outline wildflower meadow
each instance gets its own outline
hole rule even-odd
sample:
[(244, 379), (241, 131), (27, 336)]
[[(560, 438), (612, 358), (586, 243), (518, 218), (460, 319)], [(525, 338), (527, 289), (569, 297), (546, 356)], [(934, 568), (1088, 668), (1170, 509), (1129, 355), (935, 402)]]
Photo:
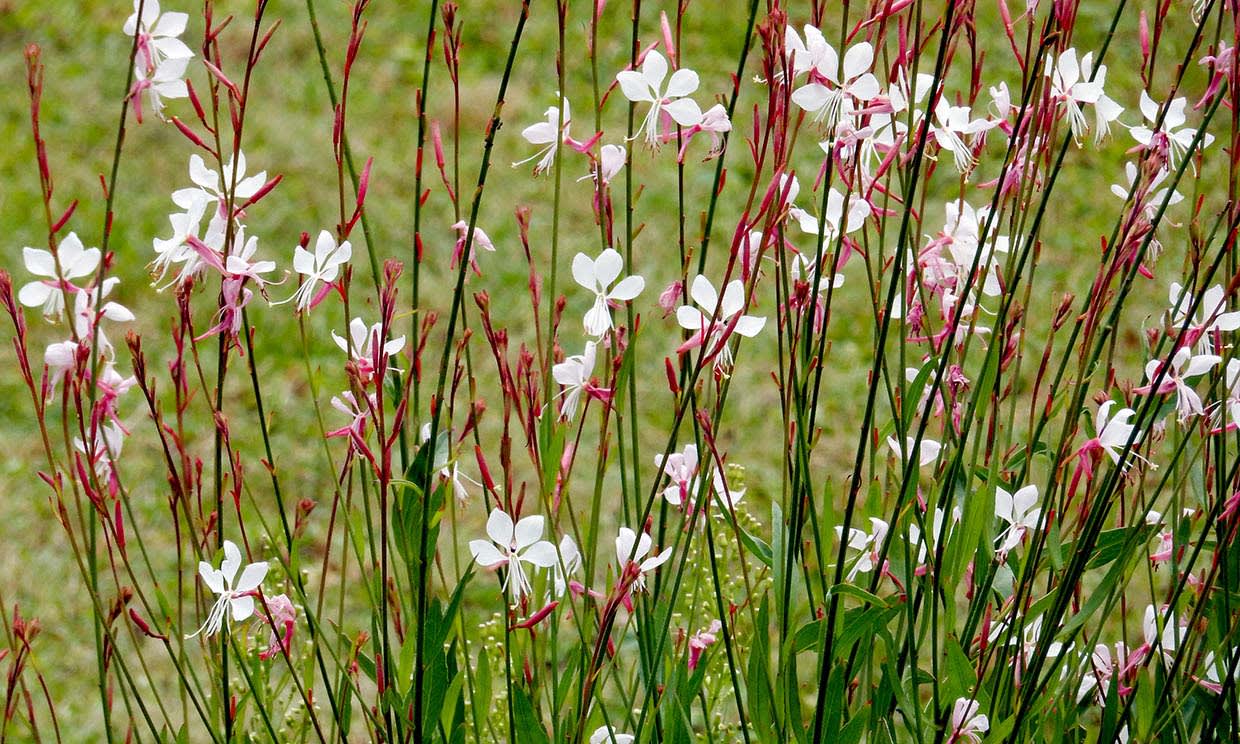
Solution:
[(287, 0), (0, 0), (0, 235), (0, 486), (1, 742), (480, 742), (627, 744), (698, 742), (1224, 742), (1240, 740), (1240, 252), (1240, 4), (1233, 0)]

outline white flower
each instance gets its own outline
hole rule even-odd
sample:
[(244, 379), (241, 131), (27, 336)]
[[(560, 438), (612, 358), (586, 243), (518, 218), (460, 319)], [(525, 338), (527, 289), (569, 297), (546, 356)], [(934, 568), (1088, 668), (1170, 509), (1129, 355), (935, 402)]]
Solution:
[(1128, 650), (1123, 642), (1116, 642), (1114, 657), (1109, 646), (1105, 644), (1097, 644), (1092, 652), (1086, 659), (1086, 668), (1078, 690), (1078, 703), (1083, 701), (1093, 692), (1097, 704), (1103, 705), (1112, 677), (1123, 670), (1127, 662)]
[[(1188, 102), (1185, 97), (1173, 99), (1168, 105), (1159, 130), (1155, 130), (1143, 125), (1133, 126), (1130, 131), (1134, 138), (1145, 147), (1166, 147), (1169, 166), (1174, 168), (1179, 158), (1184, 157), (1198, 130), (1182, 126), (1186, 123), (1185, 109)], [(1157, 122), (1160, 106), (1143, 90), (1140, 95), (1140, 109), (1147, 122), (1152, 126)], [(1205, 133), (1200, 142), (1200, 147), (1204, 148), (1210, 145), (1214, 139), (1213, 135)]]
[(652, 49), (646, 55), (640, 72), (633, 70), (619, 71), (616, 78), (625, 97), (633, 103), (649, 103), (650, 107), (634, 138), (644, 132), (647, 143), (652, 145), (657, 142), (660, 114), (665, 112), (680, 126), (691, 126), (701, 121), (702, 113), (698, 104), (687, 96), (693, 93), (699, 86), (698, 74), (691, 69), (683, 68), (674, 71), (665, 88), (663, 82), (668, 70), (667, 60), (657, 51)]
[(1200, 348), (1207, 352), (1213, 345), (1214, 338), (1218, 333), (1234, 331), (1240, 327), (1240, 311), (1226, 312), (1226, 302), (1225, 291), (1221, 285), (1212, 285), (1202, 294), (1197, 313), (1190, 318), (1187, 313), (1194, 300), (1193, 292), (1174, 281), (1170, 287), (1168, 315), (1173, 329), (1177, 331), (1183, 326), (1198, 336)]
[(1046, 74), (1051, 80), (1051, 95), (1065, 104), (1066, 115), (1074, 138), (1079, 146), (1081, 136), (1089, 127), (1082, 110), (1083, 105), (1094, 105), (1097, 124), (1095, 138), (1099, 141), (1105, 136), (1109, 123), (1116, 120), (1123, 109), (1104, 94), (1106, 70), (1105, 64), (1099, 67), (1095, 75), (1092, 70), (1092, 52), (1085, 54), (1078, 62), (1076, 49), (1070, 48), (1060, 54), (1057, 59), (1047, 58)]
[(967, 173), (973, 168), (974, 160), (971, 146), (964, 140), (994, 127), (998, 123), (984, 119), (971, 119), (971, 112), (969, 106), (951, 106), (943, 96), (938, 99), (935, 109), (935, 123), (931, 127), (932, 134), (942, 150), (951, 151), (958, 173)]
[[(791, 101), (813, 115), (814, 122), (824, 122), (829, 132), (833, 131), (842, 120), (851, 116), (854, 109), (854, 102), (866, 102), (878, 96), (882, 89), (877, 79), (870, 71), (874, 58), (873, 46), (868, 42), (858, 43), (847, 50), (841, 63), (834, 49), (824, 41), (820, 43), (815, 38), (812, 43), (814, 50), (810, 55), (814, 62), (813, 69), (830, 83), (830, 87), (817, 82), (811, 82), (793, 92)], [(800, 59), (802, 55), (798, 49), (794, 59)]]
[(635, 737), (634, 735), (616, 733), (612, 727), (606, 726), (599, 726), (592, 734), (589, 740), (589, 744), (633, 744)]
[(1174, 612), (1169, 612), (1167, 607), (1157, 611), (1153, 605), (1148, 605), (1144, 614), (1142, 627), (1145, 644), (1147, 651), (1159, 650), (1167, 663), (1173, 663), (1176, 651), (1186, 636), (1187, 628), (1180, 626), (1178, 619)]
[(124, 23), (123, 32), (130, 37), (139, 34), (138, 51), (139, 56), (148, 67), (154, 67), (164, 59), (189, 59), (194, 56), (189, 47), (178, 38), (186, 29), (188, 14), (181, 12), (170, 12), (161, 14), (159, 0), (133, 0), (134, 11)]
[(651, 572), (670, 559), (673, 548), (668, 547), (658, 554), (648, 557), (652, 547), (652, 537), (644, 531), (639, 537), (634, 531), (626, 527), (621, 527), (615, 542), (618, 561), (621, 569), (621, 574), (634, 573), (633, 585), (639, 592), (645, 589), (645, 575)]
[(98, 477), (105, 480), (109, 478), (114, 463), (118, 461), (122, 450), (126, 433), (118, 423), (114, 422), (98, 427), (95, 432), (93, 445), (88, 448), (80, 437), (74, 437), (73, 442), (75, 449), (87, 457)]
[(998, 536), (1003, 541), (997, 551), (1005, 555), (1021, 543), (1026, 532), (1038, 529), (1040, 517), (1040, 508), (1036, 508), (1038, 497), (1037, 485), (1029, 485), (1019, 489), (1013, 494), (1000, 487), (996, 487), (995, 508), (996, 517), (1008, 523), (1008, 528)]
[[(294, 250), (293, 269), (305, 277), (302, 284), (288, 301), (297, 300), (297, 311), (305, 311), (312, 308), (322, 296), (316, 295), (318, 282), (322, 282), (329, 285), (336, 280), (341, 266), (350, 260), (352, 249), (349, 240), (337, 244), (335, 238), (327, 230), (322, 230), (317, 239), (313, 254), (299, 245)], [(325, 295), (326, 287), (321, 291)]]
[(824, 219), (822, 225), (811, 213), (794, 206), (789, 208), (789, 216), (796, 219), (801, 230), (806, 233), (816, 236), (821, 235), (826, 243), (833, 242), (842, 230), (847, 234), (862, 228), (871, 211), (870, 205), (861, 197), (855, 194), (849, 196), (847, 204), (847, 214), (845, 218), (845, 200), (843, 195), (833, 187), (828, 190)]
[(595, 294), (594, 304), (584, 317), (583, 324), (586, 334), (596, 337), (603, 336), (613, 327), (609, 303), (632, 301), (644, 288), (644, 278), (639, 275), (628, 276), (611, 287), (623, 269), (623, 259), (617, 251), (608, 247), (593, 261), (585, 253), (576, 253), (572, 263), (572, 275), (577, 283)]
[(982, 743), (982, 737), (989, 729), (989, 718), (984, 714), (979, 713), (979, 703), (975, 700), (964, 698), (958, 698), (954, 703), (950, 723), (951, 727), (948, 742), (968, 741), (974, 744)]
[(23, 285), (18, 294), (18, 299), (21, 304), (28, 307), (42, 306), (44, 318), (54, 321), (63, 316), (65, 305), (65, 291), (80, 293), (84, 290), (73, 285), (70, 280), (85, 277), (93, 273), (99, 264), (101, 254), (98, 248), (85, 248), (76, 233), (71, 232), (58, 244), (56, 258), (50, 251), (28, 247), (23, 248), (23, 258), (26, 269), (32, 274), (42, 279)]
[[(77, 337), (84, 342), (88, 342), (96, 333), (96, 326), (99, 320), (104, 318), (117, 322), (129, 322), (135, 319), (134, 314), (127, 308), (114, 301), (107, 301), (100, 307), (96, 307), (96, 300), (107, 297), (120, 280), (115, 277), (109, 277), (104, 280), (102, 286), (88, 289), (76, 293), (73, 317)], [(98, 345), (101, 355), (109, 359), (113, 356), (113, 348), (101, 328), (97, 330)]]
[[(857, 528), (850, 528), (847, 543), (849, 548), (861, 553), (856, 563), (848, 573), (847, 580), (852, 581), (858, 573), (869, 573), (878, 565), (879, 554), (889, 528), (888, 523), (881, 519), (870, 517), (872, 531), (868, 533)], [(835, 526), (837, 539), (843, 539), (843, 526)]]
[(1136, 412), (1129, 408), (1122, 408), (1112, 417), (1108, 414), (1115, 401), (1109, 400), (1100, 405), (1095, 416), (1096, 443), (1109, 455), (1118, 466), (1120, 459), (1120, 451), (1127, 445), (1130, 438), (1134, 439), (1134, 443), (1140, 436), (1140, 432), (1134, 437), (1132, 431), (1136, 428), (1128, 422)]
[(569, 577), (574, 574), (580, 569), (582, 560), (580, 551), (572, 537), (566, 534), (561, 539), (559, 545), (559, 558), (552, 568), (553, 576), (553, 588), (555, 596), (562, 596), (568, 587)]
[(208, 636), (215, 634), (226, 624), (230, 615), (232, 621), (240, 622), (254, 614), (255, 603), (253, 597), (268, 571), (268, 563), (258, 562), (247, 565), (234, 585), (241, 562), (241, 553), (233, 541), (225, 540), (223, 546), (225, 556), (218, 571), (205, 561), (199, 562), (199, 574), (205, 584), (219, 596), (201, 627), (187, 639), (204, 633)]
[(45, 348), (44, 363), (47, 367), (50, 385), (49, 392), (49, 397), (53, 394), (59, 381), (65, 378), (69, 371), (73, 369), (76, 365), (78, 353), (81, 345), (71, 340), (50, 344)]
[(1172, 357), (1159, 385), (1156, 389), (1152, 387), (1154, 380), (1159, 376), (1164, 364), (1162, 360), (1156, 359), (1148, 361), (1145, 370), (1147, 384), (1132, 390), (1138, 394), (1164, 394), (1175, 391), (1177, 398), (1178, 417), (1181, 422), (1194, 415), (1200, 415), (1204, 412), (1203, 403), (1200, 397), (1187, 382), (1188, 378), (1196, 377), (1206, 373), (1221, 361), (1221, 357), (1210, 354), (1201, 354), (1195, 355), (1187, 348), (1180, 346)]
[(676, 309), (677, 321), (681, 327), (694, 332), (694, 336), (682, 346), (681, 351), (700, 345), (706, 345), (708, 354), (718, 354), (716, 369), (730, 369), (732, 362), (731, 352), (726, 343), (732, 331), (746, 337), (755, 337), (765, 325), (766, 318), (739, 314), (746, 306), (745, 289), (742, 281), (736, 278), (728, 283), (721, 298), (709, 280), (703, 275), (698, 274), (690, 286), (690, 296), (698, 307), (682, 306)]
[(697, 448), (695, 444), (686, 444), (682, 452), (672, 453), (665, 458), (660, 454), (655, 454), (654, 463), (669, 480), (669, 484), (662, 493), (667, 502), (675, 506), (679, 506), (694, 497), (699, 460)]
[(592, 340), (585, 343), (584, 354), (569, 356), (562, 362), (554, 365), (552, 369), (552, 377), (559, 384), (565, 388), (563, 392), (564, 400), (561, 406), (560, 416), (562, 420), (571, 421), (574, 417), (583, 391), (588, 389), (596, 358), (596, 344)]
[(626, 161), (627, 155), (626, 149), (621, 145), (607, 144), (601, 147), (596, 171), (593, 167), (590, 172), (578, 179), (578, 181), (590, 179), (601, 178), (603, 184), (609, 184), (624, 166)]
[(835, 67), (838, 63), (834, 48), (826, 41), (820, 29), (808, 24), (802, 27), (806, 38), (803, 43), (792, 25), (787, 25), (785, 31), (785, 50), (792, 63), (794, 77), (821, 65), (825, 67)]
[[(1143, 207), (1146, 218), (1152, 221), (1160, 209), (1171, 206), (1180, 202), (1185, 198), (1178, 191), (1167, 188), (1155, 192), (1159, 185), (1171, 174), (1165, 168), (1159, 170), (1149, 183), (1143, 187), (1142, 192), (1147, 195), (1143, 203)], [(1135, 163), (1127, 162), (1125, 166), (1125, 174), (1127, 185), (1113, 184), (1110, 191), (1121, 199), (1126, 200), (1132, 196), (1133, 187), (1138, 175), (1138, 169)]]
[[(934, 440), (923, 438), (918, 449), (919, 465), (924, 466), (934, 462), (938, 457), (941, 451), (941, 444)], [(899, 458), (903, 462), (907, 460), (906, 450), (893, 435), (887, 438), (888, 446)], [(916, 438), (907, 436), (907, 451), (911, 452), (916, 444)]]
[(561, 107), (551, 106), (545, 112), (543, 121), (526, 127), (521, 133), (523, 138), (531, 144), (545, 146), (530, 158), (513, 163), (514, 168), (535, 159), (539, 159), (534, 169), (534, 175), (541, 174), (550, 168), (554, 161), (558, 144), (569, 139), (569, 129), (571, 121), (571, 109), (567, 98), (561, 98), (563, 114), (561, 119)]
[(222, 176), (214, 170), (207, 167), (203, 158), (196, 154), (190, 155), (189, 172), (190, 179), (196, 187), (177, 190), (171, 195), (174, 203), (187, 210), (199, 194), (216, 203), (223, 209), (227, 191), (233, 187), (235, 177), (234, 207), (239, 206), (259, 191), (266, 181), (266, 170), (252, 176), (246, 177), (246, 159), (244, 153), (239, 151), (235, 157), (235, 166), (233, 160), (223, 166)]
[[(348, 339), (342, 336), (337, 336), (335, 331), (331, 331), (331, 338), (341, 350), (359, 362), (370, 361), (374, 356), (374, 346), (383, 336), (383, 326), (382, 321), (367, 327), (366, 321), (356, 317), (348, 323)], [(383, 342), (383, 356), (389, 357), (398, 355), (404, 347), (404, 336), (398, 336), (394, 339)]]
[(550, 568), (559, 562), (554, 544), (541, 539), (544, 529), (544, 518), (538, 515), (526, 517), (514, 524), (510, 516), (498, 508), (492, 511), (488, 519), (486, 529), (490, 542), (486, 540), (472, 540), (469, 544), (470, 551), (475, 561), (482, 567), (493, 569), (503, 566), (507, 568), (503, 588), (508, 592), (514, 605), (531, 592), (532, 587), (522, 566), (523, 562), (542, 568)]
[(130, 94), (137, 119), (141, 124), (142, 118), (141, 93), (146, 90), (150, 107), (157, 117), (163, 120), (163, 99), (176, 99), (188, 97), (188, 89), (184, 77), (189, 60), (185, 58), (167, 58), (158, 63), (150, 73), (142, 63), (135, 63), (134, 82)]

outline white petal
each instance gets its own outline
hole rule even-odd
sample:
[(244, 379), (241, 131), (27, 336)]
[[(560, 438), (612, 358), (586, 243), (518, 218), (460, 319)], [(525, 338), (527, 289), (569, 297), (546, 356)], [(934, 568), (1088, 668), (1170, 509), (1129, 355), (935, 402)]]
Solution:
[(204, 561), (199, 561), (199, 574), (203, 581), (214, 593), (219, 594), (224, 591), (224, 583), (222, 574), (218, 571), (210, 564)]
[(493, 544), (485, 540), (473, 540), (469, 542), (469, 548), (472, 555), (478, 565), (488, 568), (493, 568), (507, 562), (506, 556), (498, 551)]
[[(608, 294), (609, 299), (622, 302), (631, 300), (635, 298), (643, 291), (645, 283), (644, 278), (638, 275), (631, 275), (615, 285)], [(1240, 312), (1231, 314), (1240, 316)]]
[(852, 80), (869, 71), (873, 61), (873, 48), (869, 42), (862, 42), (849, 48), (845, 54), (843, 62), (843, 80)]
[(237, 585), (233, 587), (234, 591), (245, 592), (256, 589), (261, 583), (265, 577), (268, 571), (268, 563), (264, 561), (250, 564), (243, 570)]
[(664, 105), (663, 109), (681, 126), (694, 126), (702, 121), (702, 113), (700, 108), (694, 100), (687, 98), (683, 98)]
[(618, 277), (623, 268), (623, 259), (618, 252), (610, 248), (606, 248), (593, 263), (594, 277), (601, 287), (606, 288)]
[(690, 288), (690, 297), (702, 308), (708, 313), (713, 314), (718, 304), (718, 296), (714, 287), (708, 279), (703, 275), (699, 274), (694, 279)]
[(544, 517), (540, 515), (534, 515), (523, 518), (516, 523), (513, 533), (516, 549), (519, 551), (539, 541), (543, 534), (544, 528)]
[(490, 513), (486, 527), (487, 535), (497, 544), (507, 548), (511, 545), (514, 539), (514, 526), (512, 520), (503, 510), (496, 508)]
[(665, 95), (667, 97), (680, 97), (688, 95), (696, 91), (699, 85), (699, 78), (697, 73), (691, 69), (683, 68), (675, 71), (670, 80)]
[(758, 317), (745, 315), (738, 319), (734, 331), (743, 336), (752, 338), (758, 334), (763, 328), (766, 321), (766, 317)]
[(634, 71), (622, 71), (617, 74), (616, 79), (619, 84), (624, 95), (630, 102), (653, 102), (654, 99), (645, 78), (641, 73)]
[(648, 85), (653, 88), (658, 89), (667, 73), (668, 66), (665, 58), (656, 50), (651, 50), (646, 56), (643, 63), (641, 72)]
[(521, 552), (520, 559), (542, 568), (549, 568), (558, 565), (559, 561), (555, 546), (550, 542), (543, 540), (539, 540)]
[(236, 597), (230, 600), (233, 620), (239, 622), (249, 618), (254, 612), (254, 599), (250, 596), (244, 596), (242, 597)]
[(679, 306), (676, 311), (677, 320), (679, 325), (686, 330), (697, 331), (701, 330), (708, 322), (701, 311), (695, 308), (688, 306)]
[(27, 247), (23, 247), (23, 258), (25, 266), (29, 272), (37, 276), (47, 277), (51, 278), (56, 276), (55, 261), (49, 251)]

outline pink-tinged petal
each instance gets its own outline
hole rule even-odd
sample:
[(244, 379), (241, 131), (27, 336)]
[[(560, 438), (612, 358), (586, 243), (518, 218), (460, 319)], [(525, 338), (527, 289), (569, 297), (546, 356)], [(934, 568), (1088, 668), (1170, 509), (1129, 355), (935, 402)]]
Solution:
[[(608, 294), (609, 299), (622, 302), (629, 301), (637, 297), (643, 290), (645, 285), (644, 278), (639, 275), (632, 275), (619, 282), (612, 288)], [(1235, 315), (1240, 316), (1240, 313), (1232, 313)]]
[(745, 315), (738, 319), (734, 329), (736, 333), (742, 336), (751, 338), (757, 335), (764, 327), (766, 321), (766, 317), (758, 317)]
[(687, 306), (679, 306), (676, 311), (677, 322), (682, 328), (692, 331), (700, 331), (708, 323), (702, 312), (695, 308)]
[(640, 72), (632, 71), (622, 71), (617, 74), (616, 78), (626, 99), (632, 102), (653, 102), (654, 98), (646, 79)]
[(199, 574), (204, 583), (216, 594), (220, 594), (225, 590), (225, 586), (222, 574), (208, 563), (204, 561), (199, 561)]
[(601, 288), (606, 288), (618, 277), (623, 268), (623, 259), (618, 252), (611, 248), (606, 248), (593, 263), (594, 276)]
[(235, 622), (241, 622), (253, 615), (255, 606), (253, 597), (249, 596), (237, 597), (230, 600), (232, 617)]
[(470, 552), (477, 564), (486, 568), (494, 568), (505, 563), (508, 559), (493, 544), (485, 540), (473, 540), (469, 542)]
[(718, 304), (718, 296), (712, 283), (703, 275), (699, 274), (694, 279), (690, 288), (690, 296), (705, 312), (713, 314)]
[(702, 118), (702, 112), (697, 102), (689, 98), (683, 98), (664, 105), (663, 109), (678, 124), (685, 127), (690, 127), (699, 124)]
[(56, 276), (56, 268), (54, 259), (49, 251), (27, 247), (23, 247), (23, 259), (26, 269), (33, 275), (52, 278)]
[(665, 97), (679, 97), (686, 96), (696, 91), (699, 86), (699, 76), (694, 70), (683, 68), (675, 71), (669, 81)]
[(524, 549), (540, 540), (544, 531), (544, 518), (540, 515), (534, 515), (523, 518), (516, 523), (513, 532), (515, 546), (518, 551)]
[(241, 592), (247, 592), (256, 589), (262, 582), (268, 571), (268, 563), (264, 561), (250, 564), (243, 570), (236, 586), (233, 587), (234, 591)]
[(487, 534), (493, 542), (506, 548), (510, 548), (514, 541), (515, 528), (511, 518), (502, 510), (497, 508), (492, 510), (488, 518), (486, 529)]
[(652, 88), (659, 89), (660, 86), (667, 73), (668, 67), (666, 59), (656, 50), (651, 50), (646, 56), (643, 63), (641, 73), (648, 85)]
[(542, 568), (549, 568), (557, 565), (559, 561), (555, 546), (549, 542), (542, 539), (528, 546), (520, 555), (520, 559)]
[[(874, 56), (872, 45), (868, 42), (861, 42), (853, 46), (846, 51), (843, 62), (843, 80), (852, 80), (868, 72), (872, 65)], [(874, 83), (877, 87), (877, 79)]]

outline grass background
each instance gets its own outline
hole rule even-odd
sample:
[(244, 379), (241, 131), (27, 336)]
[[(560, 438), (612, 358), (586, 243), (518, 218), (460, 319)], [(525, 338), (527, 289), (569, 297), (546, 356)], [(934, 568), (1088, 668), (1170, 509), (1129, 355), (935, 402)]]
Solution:
[[(0, 2), (0, 116), (0, 265), (24, 283), (20, 247), (45, 243), (22, 60), (26, 44), (38, 43), (47, 70), (42, 122), (55, 174), (57, 207), (82, 200), (70, 226), (89, 245), (98, 245), (103, 217), (98, 175), (109, 169), (130, 40), (120, 32), (130, 2)], [(88, 605), (64, 538), (47, 508), (45, 486), (34, 477), (42, 459), (27, 394), (15, 374), (0, 374), (0, 600), (43, 623), (35, 661), (49, 679), (67, 741), (95, 741), (99, 717)], [(303, 2), (273, 1), (267, 17), (282, 22), (256, 76), (243, 144), (251, 169), (284, 174), (283, 184), (248, 215), (248, 232), (259, 236), (259, 253), (287, 269), (297, 237), (335, 224), (335, 176), (330, 144), (331, 112)], [(350, 139), (357, 162), (374, 156), (375, 168), (367, 209), (378, 256), (409, 259), (415, 134), (414, 92), (420, 80), (426, 4), (376, 2), (373, 6), (350, 101)], [(549, 257), (552, 181), (506, 165), (533, 153), (518, 134), (556, 100), (554, 5), (536, 1), (518, 61), (480, 220), (500, 250), (480, 257), (487, 274), (472, 287), (488, 289), (514, 339), (533, 341), (513, 209), (532, 206), (532, 240), (544, 273)], [(114, 297), (135, 310), (153, 371), (165, 369), (171, 294), (154, 292), (146, 272), (152, 238), (168, 235), (169, 193), (186, 184), (190, 145), (172, 128), (151, 119), (130, 129), (121, 166), (112, 246), (122, 283)], [(1047, 224), (1031, 312), (1046, 319), (1063, 291), (1086, 292), (1096, 263), (1098, 235), (1109, 232), (1121, 205), (1105, 189), (1122, 177), (1122, 157), (1132, 139), (1118, 126), (1108, 146), (1073, 151)], [(326, 505), (332, 476), (306, 434), (316, 432), (310, 390), (299, 355), (283, 353), (297, 334), (290, 307), (252, 306), (261, 378), (273, 419), (274, 447), (292, 499), (311, 497)], [(640, 309), (649, 328), (641, 359), (656, 389), (641, 411), (646, 453), (662, 445), (667, 416), (659, 370), (677, 335), (670, 321), (660, 320), (654, 297), (678, 273), (675, 188), (669, 150), (653, 155), (638, 148), (634, 177), (646, 185), (637, 209), (644, 228), (634, 243), (635, 269), (648, 278)], [(779, 492), (780, 436), (771, 411), (779, 399), (768, 374), (775, 354), (773, 332), (743, 349), (723, 434), (731, 459), (746, 466), (752, 513), (766, 515), (765, 497)], [(872, 345), (862, 268), (852, 263), (839, 309), (841, 321), (834, 332), (821, 420), (828, 423), (818, 465), (839, 481), (850, 458)], [(468, 195), (519, 3), (486, 0), (462, 3), (461, 180)], [(700, 103), (727, 91), (744, 21), (737, 2), (692, 2), (682, 38), (681, 60), (701, 73)], [(160, 545), (166, 487), (138, 393), (132, 392), (121, 409), (135, 436), (127, 443), (121, 471), (153, 545)], [(573, 288), (567, 268), (574, 252), (598, 253), (598, 234), (589, 212), (590, 185), (573, 180), (586, 171), (584, 158), (565, 152), (559, 291), (569, 293), (565, 338), (581, 341), (574, 325), (589, 301)], [(423, 287), (428, 306), (443, 309), (454, 214), (429, 164), (426, 183), (432, 188), (424, 223), (428, 266)], [(588, 3), (575, 3), (568, 23), (567, 95), (574, 104), (578, 139), (589, 135), (589, 72), (584, 45)], [(311, 317), (310, 361), (320, 380), (320, 405), (344, 385), (341, 358), (327, 332), (345, 325), (337, 304), (328, 303)], [(1137, 123), (1135, 11), (1123, 25), (1113, 47), (1108, 92), (1127, 109), (1123, 122)], [(1140, 328), (1156, 322), (1169, 279), (1142, 284), (1120, 344), (1127, 375), (1140, 375)], [(629, 9), (615, 0), (606, 9), (599, 53), (600, 78), (607, 82), (627, 61)], [(716, 261), (734, 226), (738, 202), (753, 176), (736, 138), (714, 237)], [(252, 473), (259, 454), (247, 380), (235, 373), (228, 409)], [(315, 6), (337, 79), (348, 29), (348, 3), (320, 0)], [(697, 164), (703, 145), (693, 144), (687, 174), (688, 236), (694, 242), (713, 167)], [(997, 81), (1012, 66), (990, 5), (978, 9), (979, 37)], [(1111, 3), (1091, 2), (1081, 8), (1076, 47), (1095, 48), (1113, 11)], [(217, 15), (238, 14), (225, 39), (226, 63), (244, 55), (250, 1), (217, 3)], [(450, 93), (440, 58), (436, 60), (429, 113), (451, 135)], [(355, 314), (373, 317), (365, 253), (359, 230), (355, 237)], [(926, 216), (927, 232), (937, 231), (953, 179), (940, 170)], [(605, 143), (623, 138), (624, 101), (611, 99), (605, 111)], [(202, 27), (197, 4), (166, 2), (165, 9), (192, 12), (186, 41), (196, 48)], [(62, 337), (30, 315), (33, 351)], [(641, 27), (644, 43), (657, 39), (657, 3), (647, 3)], [(801, 173), (813, 174), (818, 150), (807, 141), (801, 149)], [(194, 569), (165, 559), (158, 568), (167, 579)], [(747, 82), (738, 112), (758, 101), (762, 90)], [(973, 182), (993, 178), (1000, 143)], [(256, 483), (250, 508), (266, 509), (271, 497)], [(1171, 236), (1164, 264), (1173, 266), (1185, 252)], [(483, 369), (492, 365), (480, 338), (473, 356)], [(12, 351), (7, 342), (0, 351), (0, 370), (12, 367)], [(171, 102), (168, 113), (192, 116), (187, 102)], [(209, 429), (194, 450), (209, 460)], [(204, 90), (204, 70), (193, 64), (190, 78)], [(1034, 327), (1029, 343), (1035, 358), (1042, 352)], [(770, 298), (757, 310), (775, 322)], [(791, 20), (805, 22), (805, 9), (793, 8)], [(277, 286), (271, 295), (282, 300), (292, 289)], [(1164, 54), (1178, 56), (1174, 33)], [(327, 508), (312, 516), (322, 530)], [(801, 178), (804, 202), (812, 175)], [(200, 291), (198, 308), (212, 304)]]

